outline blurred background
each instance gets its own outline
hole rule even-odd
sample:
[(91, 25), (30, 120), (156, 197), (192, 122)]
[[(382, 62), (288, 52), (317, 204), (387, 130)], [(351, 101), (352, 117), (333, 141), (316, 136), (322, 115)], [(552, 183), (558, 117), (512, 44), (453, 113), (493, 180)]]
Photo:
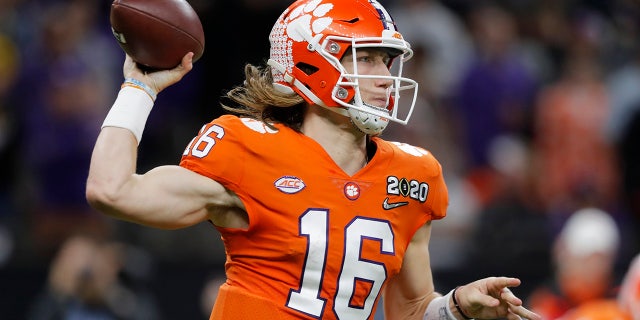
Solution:
[[(607, 284), (613, 290), (621, 281), (633, 257), (640, 252), (640, 3), (636, 0), (381, 0), (416, 53), (404, 72), (420, 83), (420, 99), (408, 127), (391, 124), (382, 137), (421, 146), (431, 151), (442, 163), (450, 194), (449, 217), (435, 223), (431, 244), (433, 267), (437, 290), (445, 292), (458, 285), (489, 275), (519, 276), (524, 284), (514, 291), (522, 298), (533, 296), (541, 286), (557, 289), (558, 245), (566, 221), (577, 212), (586, 209), (603, 213), (613, 221), (614, 229), (598, 230), (598, 223), (588, 235), (574, 234), (573, 247), (580, 252), (608, 252), (611, 268)], [(0, 0), (0, 319), (65, 319), (62, 314), (74, 314), (76, 319), (206, 319), (216, 293), (210, 285), (220, 283), (225, 255), (218, 233), (208, 223), (172, 232), (147, 228), (104, 217), (85, 204), (84, 189), (91, 151), (101, 124), (121, 84), (124, 55), (111, 34), (109, 19), (110, 0)], [(244, 63), (263, 64), (269, 53), (268, 35), (275, 20), (291, 2), (259, 0), (223, 1), (191, 0), (204, 25), (206, 40), (204, 55), (183, 81), (160, 93), (139, 148), (139, 173), (161, 164), (177, 164), (185, 146), (203, 124), (222, 113), (218, 101), (225, 91), (242, 82)]]

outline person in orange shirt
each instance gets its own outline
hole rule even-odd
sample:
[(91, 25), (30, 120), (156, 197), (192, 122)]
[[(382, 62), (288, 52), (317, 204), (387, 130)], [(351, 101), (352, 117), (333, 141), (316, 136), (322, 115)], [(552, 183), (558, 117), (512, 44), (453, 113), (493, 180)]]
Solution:
[(180, 65), (172, 69), (144, 74), (128, 55), (123, 66), (125, 81), (105, 121), (95, 145), (86, 189), (87, 200), (96, 208), (113, 217), (148, 226), (169, 229), (182, 228), (209, 220), (221, 234), (226, 250), (226, 282), (221, 287), (209, 319), (372, 319), (381, 298), (386, 319), (460, 319), (479, 318), (538, 319), (509, 288), (519, 286), (520, 279), (509, 277), (490, 277), (460, 286), (443, 296), (435, 291), (428, 248), (433, 220), (445, 218), (448, 198), (440, 164), (428, 150), (407, 144), (385, 141), (378, 136), (391, 121), (406, 124), (414, 107), (418, 83), (401, 75), (403, 64), (413, 53), (388, 13), (376, 0), (298, 0), (284, 11), (270, 33), (270, 58), (265, 66), (245, 65), (245, 82), (227, 93), (230, 102), (223, 105), (229, 113), (205, 124), (185, 149), (179, 165), (160, 166), (143, 174), (136, 174), (137, 147), (157, 93), (182, 79), (192, 68), (193, 52), (185, 55)]
[(640, 320), (640, 253), (633, 258), (615, 297), (603, 298), (592, 300), (581, 304), (567, 311), (560, 319), (563, 320)]
[(618, 256), (622, 239), (618, 225), (614, 218), (608, 212), (596, 207), (587, 206), (572, 213), (553, 242), (553, 277), (533, 290), (530, 296), (526, 298), (525, 304), (532, 310), (547, 320), (563, 319), (570, 310), (595, 302), (600, 306), (596, 308), (584, 307), (586, 313), (590, 309), (598, 309), (607, 310), (606, 304), (599, 304), (604, 300), (612, 300), (616, 295), (617, 285), (615, 277), (615, 263)]

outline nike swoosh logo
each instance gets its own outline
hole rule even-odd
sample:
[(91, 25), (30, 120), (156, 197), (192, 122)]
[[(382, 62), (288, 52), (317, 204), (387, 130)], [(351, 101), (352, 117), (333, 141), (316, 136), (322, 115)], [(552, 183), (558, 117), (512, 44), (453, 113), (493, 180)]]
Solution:
[(409, 203), (405, 201), (404, 202), (400, 202), (388, 203), (389, 199), (387, 196), (384, 201), (382, 206), (384, 210), (389, 210), (406, 205)]

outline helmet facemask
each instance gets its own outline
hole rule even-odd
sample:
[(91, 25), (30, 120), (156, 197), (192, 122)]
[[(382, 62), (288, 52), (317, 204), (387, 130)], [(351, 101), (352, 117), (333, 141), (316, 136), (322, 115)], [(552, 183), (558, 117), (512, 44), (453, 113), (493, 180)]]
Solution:
[[(354, 70), (350, 73), (339, 63), (335, 66), (340, 73), (340, 77), (333, 90), (332, 100), (346, 108), (348, 115), (356, 126), (366, 134), (380, 134), (386, 127), (391, 120), (406, 125), (413, 111), (417, 94), (418, 84), (413, 80), (401, 76), (404, 63), (411, 57), (412, 51), (406, 47), (406, 42), (394, 40), (393, 42), (385, 41), (381, 43), (379, 39), (360, 38), (362, 39), (348, 39), (350, 43), (351, 57), (353, 61)], [(357, 68), (357, 52), (364, 48), (381, 49), (390, 53), (391, 58), (388, 64), (390, 75), (366, 75), (360, 74)], [(360, 90), (360, 83), (361, 79), (382, 80), (390, 80), (392, 84), (387, 90), (387, 102), (385, 106), (375, 106), (363, 100)], [(409, 94), (407, 102), (400, 101), (402, 91)], [(332, 42), (334, 37), (327, 37), (326, 41)], [(326, 59), (334, 59), (333, 55)], [(342, 109), (331, 108), (335, 111)], [(341, 40), (345, 44), (345, 39)]]

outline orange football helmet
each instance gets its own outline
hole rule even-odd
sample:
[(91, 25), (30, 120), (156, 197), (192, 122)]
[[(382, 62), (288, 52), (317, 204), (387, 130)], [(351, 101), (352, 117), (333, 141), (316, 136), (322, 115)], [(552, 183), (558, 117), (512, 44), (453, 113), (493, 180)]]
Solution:
[[(296, 92), (308, 102), (324, 107), (350, 117), (359, 129), (368, 134), (378, 134), (386, 127), (389, 121), (407, 124), (416, 102), (418, 84), (414, 80), (402, 77), (402, 66), (413, 54), (409, 43), (405, 41), (397, 29), (394, 21), (387, 11), (375, 0), (298, 0), (285, 10), (274, 25), (269, 37), (271, 45), (269, 64), (272, 68), (275, 88), (288, 93)], [(339, 61), (350, 49), (355, 59), (358, 48), (381, 48), (391, 53), (392, 58), (388, 66), (392, 76), (373, 76), (347, 72)], [(369, 105), (362, 101), (359, 89), (359, 81), (363, 78), (392, 79), (393, 84), (389, 90), (389, 101), (386, 109)], [(409, 90), (410, 95), (407, 102), (400, 105), (400, 91)]]

